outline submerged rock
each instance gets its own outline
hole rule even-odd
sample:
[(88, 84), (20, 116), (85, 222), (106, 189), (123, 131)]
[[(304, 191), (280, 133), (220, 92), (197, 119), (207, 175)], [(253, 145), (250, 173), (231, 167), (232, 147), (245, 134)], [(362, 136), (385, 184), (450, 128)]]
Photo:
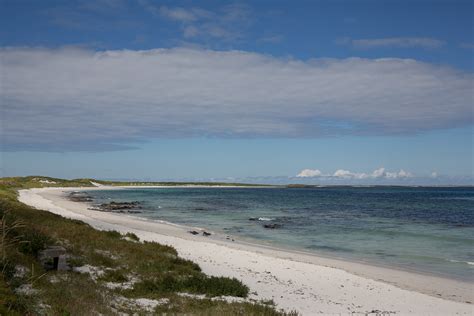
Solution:
[(90, 209), (93, 210), (107, 212), (129, 213), (141, 213), (140, 209), (142, 209), (141, 205), (140, 207), (140, 202), (136, 201), (130, 202), (118, 202), (112, 201), (112, 202), (100, 204)]
[(283, 226), (280, 224), (274, 223), (270, 223), (268, 224), (264, 224), (263, 227), (267, 229), (275, 229), (280, 228)]
[(90, 196), (86, 193), (78, 191), (73, 191), (68, 195), (68, 199), (71, 201), (76, 202), (92, 202), (93, 200), (91, 196)]

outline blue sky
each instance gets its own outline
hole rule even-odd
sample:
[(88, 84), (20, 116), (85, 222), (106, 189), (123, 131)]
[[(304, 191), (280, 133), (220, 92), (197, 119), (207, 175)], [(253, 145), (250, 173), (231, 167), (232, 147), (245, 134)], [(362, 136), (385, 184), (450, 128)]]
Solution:
[(2, 140), (1, 171), (4, 176), (36, 174), (64, 177), (230, 180), (266, 182), (416, 184), (473, 184), (473, 1), (151, 1), (101, 0), (97, 1), (0, 1), (0, 36), (2, 75)]

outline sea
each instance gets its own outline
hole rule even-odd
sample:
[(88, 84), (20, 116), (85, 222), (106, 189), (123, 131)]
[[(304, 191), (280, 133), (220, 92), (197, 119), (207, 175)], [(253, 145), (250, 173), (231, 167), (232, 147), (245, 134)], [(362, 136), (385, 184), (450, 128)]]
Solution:
[(465, 281), (474, 282), (474, 187), (331, 187), (292, 188), (254, 188), (179, 188), (134, 188), (128, 189), (87, 191), (96, 203), (140, 201), (140, 213), (132, 215), (151, 220), (157, 220), (206, 229), (215, 233), (232, 236), (248, 241), (270, 246), (312, 253), (323, 256), (392, 267), (423, 273), (432, 274)]

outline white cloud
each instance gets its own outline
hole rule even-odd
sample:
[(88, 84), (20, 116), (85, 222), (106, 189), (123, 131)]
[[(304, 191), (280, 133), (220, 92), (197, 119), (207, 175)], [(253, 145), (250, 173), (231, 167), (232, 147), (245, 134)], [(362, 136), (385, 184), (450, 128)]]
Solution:
[(385, 175), (386, 178), (396, 179), (409, 178), (414, 176), (409, 172), (406, 172), (406, 171), (402, 169), (398, 172), (387, 172)]
[(392, 134), (408, 134), (472, 124), (473, 75), (408, 59), (316, 59), (308, 61), (276, 58), (270, 56), (240, 51), (219, 51), (177, 48), (139, 51), (123, 50), (97, 52), (76, 48), (54, 49), (30, 48), (2, 48), (0, 52), (0, 61), (2, 69), (2, 142), (5, 148), (19, 149), (34, 148), (61, 150), (75, 148), (91, 148), (96, 150), (109, 143), (109, 148), (120, 148), (121, 144), (153, 138), (186, 137), (315, 137), (343, 134), (367, 135)]
[(368, 175), (364, 173), (354, 173), (347, 170), (339, 169), (333, 174), (333, 177), (337, 178), (350, 179), (364, 179), (368, 178)]
[(374, 170), (372, 174), (372, 177), (376, 178), (385, 177), (386, 175), (385, 168), (381, 168)]
[(317, 177), (322, 175), (321, 171), (317, 169), (305, 169), (298, 173), (296, 177), (300, 177), (304, 178), (309, 177)]
[(353, 179), (357, 180), (374, 179), (400, 179), (414, 177), (410, 172), (407, 172), (402, 169), (398, 172), (387, 172), (383, 167), (373, 171), (373, 172), (369, 174), (361, 172), (352, 172), (348, 170), (343, 169), (339, 169), (335, 171), (332, 175), (324, 174), (318, 169), (303, 169), (296, 177), (304, 178), (319, 177), (323, 177), (327, 179), (333, 178), (338, 179)]
[(353, 39), (345, 38), (337, 40), (336, 43), (341, 44), (349, 44), (357, 48), (370, 49), (368, 48), (401, 47), (417, 47), (433, 49), (434, 48), (439, 48), (445, 45), (447, 42), (438, 39), (422, 37), (394, 37), (390, 38), (363, 39)]
[(386, 168), (380, 168), (375, 170), (374, 170), (370, 176), (372, 178), (382, 178), (395, 179), (408, 178), (413, 176), (410, 172), (406, 172), (405, 170), (401, 169), (397, 172), (389, 172), (384, 169)]
[(404, 171), (406, 170), (401, 169), (398, 173), (398, 178), (404, 178), (413, 177), (413, 175), (409, 172)]
[(184, 9), (186, 8), (176, 7), (170, 8), (166, 6), (161, 6), (159, 9), (159, 13), (163, 16), (176, 21), (187, 23), (196, 21), (200, 19), (206, 19), (210, 18), (214, 15), (209, 11), (198, 8)]
[(353, 173), (347, 170), (340, 169), (336, 171), (335, 172), (333, 175), (335, 177), (345, 178), (349, 178), (353, 177)]

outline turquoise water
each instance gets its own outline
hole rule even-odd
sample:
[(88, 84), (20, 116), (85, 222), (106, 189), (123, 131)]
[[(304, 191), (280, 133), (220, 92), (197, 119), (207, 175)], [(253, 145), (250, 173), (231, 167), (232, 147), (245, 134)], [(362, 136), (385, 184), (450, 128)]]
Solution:
[[(433, 188), (377, 187), (362, 188), (352, 187), (328, 187), (324, 188), (165, 188), (88, 191), (97, 203), (112, 201), (140, 201), (143, 208), (138, 216), (205, 228), (218, 232), (252, 239), (267, 244), (311, 252), (328, 256), (362, 261), (441, 275), (458, 279), (474, 281), (474, 188)], [(264, 228), (263, 224), (276, 224), (278, 228), (272, 229)]]

